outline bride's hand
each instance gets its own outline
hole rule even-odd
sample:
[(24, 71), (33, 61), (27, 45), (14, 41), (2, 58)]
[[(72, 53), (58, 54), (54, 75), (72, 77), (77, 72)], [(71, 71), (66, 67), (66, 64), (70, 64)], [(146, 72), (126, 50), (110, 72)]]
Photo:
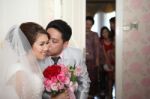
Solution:
[(51, 97), (51, 99), (69, 99), (69, 94), (67, 90), (65, 90), (65, 91), (57, 95), (58, 96)]

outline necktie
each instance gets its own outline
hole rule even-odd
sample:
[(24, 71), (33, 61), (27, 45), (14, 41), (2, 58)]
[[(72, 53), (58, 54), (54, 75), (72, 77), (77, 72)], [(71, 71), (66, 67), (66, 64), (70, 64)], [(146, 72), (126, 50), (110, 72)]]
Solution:
[(52, 57), (50, 58), (54, 61), (54, 65), (56, 65), (57, 64), (59, 59), (60, 59), (60, 56), (56, 57)]

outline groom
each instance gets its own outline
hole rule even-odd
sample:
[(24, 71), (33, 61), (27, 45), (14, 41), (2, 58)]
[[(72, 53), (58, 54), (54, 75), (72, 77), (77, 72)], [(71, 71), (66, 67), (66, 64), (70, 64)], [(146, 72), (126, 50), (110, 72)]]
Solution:
[[(66, 66), (70, 65), (73, 66), (80, 66), (81, 70), (82, 68), (82, 73), (80, 77), (78, 79), (78, 86), (79, 84), (77, 91), (75, 93), (76, 99), (87, 99), (88, 95), (88, 93), (90, 85), (90, 80), (88, 75), (87, 68), (85, 64), (84, 58), (82, 53), (79, 49), (68, 47), (68, 44), (72, 34), (72, 30), (71, 28), (65, 21), (61, 20), (54, 20), (47, 25), (46, 29), (48, 33), (50, 36), (50, 45), (48, 53), (48, 57), (45, 61), (45, 64), (43, 68), (42, 66), (43, 70), (48, 66), (54, 64), (54, 60), (53, 62), (52, 57), (59, 57), (57, 64), (64, 64)], [(54, 98), (61, 99), (63, 99), (64, 96), (64, 99), (67, 99), (67, 97), (65, 98), (66, 94), (66, 92), (61, 94)]]

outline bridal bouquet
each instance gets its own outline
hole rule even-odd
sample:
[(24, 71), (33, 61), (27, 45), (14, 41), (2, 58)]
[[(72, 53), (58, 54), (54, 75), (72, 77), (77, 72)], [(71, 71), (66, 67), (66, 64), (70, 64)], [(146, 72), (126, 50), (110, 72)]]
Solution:
[[(77, 77), (80, 76), (81, 72), (81, 68), (80, 67), (59, 65), (51, 65), (53, 66), (48, 66), (44, 71), (43, 73), (44, 77), (44, 82), (45, 90), (52, 95), (56, 95), (62, 92), (67, 89), (68, 89), (72, 92), (73, 92), (77, 89), (78, 85), (77, 81)], [(73, 99), (72, 97), (71, 99)]]

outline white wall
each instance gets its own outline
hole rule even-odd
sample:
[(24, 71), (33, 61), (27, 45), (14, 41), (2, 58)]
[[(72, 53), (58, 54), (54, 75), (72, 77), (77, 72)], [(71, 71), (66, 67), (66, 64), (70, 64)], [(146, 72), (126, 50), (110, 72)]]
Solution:
[(99, 12), (95, 14), (94, 17), (94, 25), (92, 27), (92, 31), (96, 32), (96, 34), (97, 32), (100, 37), (100, 31), (102, 26), (104, 26), (104, 20), (105, 22), (104, 17), (104, 12)]
[(123, 7), (123, 0), (117, 0), (116, 5), (116, 13), (117, 11), (116, 16), (116, 20), (117, 18), (116, 23), (116, 70), (115, 74), (116, 86), (116, 99), (123, 99), (122, 95), (123, 96), (122, 90), (123, 92), (123, 74), (122, 76), (123, 72), (123, 58), (122, 60), (123, 53), (122, 55), (123, 51), (123, 29), (122, 31), (123, 25), (123, 12), (124, 14)]
[(0, 18), (0, 42), (3, 40), (7, 32), (12, 25), (19, 24), (23, 22), (31, 21), (36, 22), (40, 24), (45, 28), (48, 23), (52, 20), (60, 18), (66, 21), (71, 25), (73, 32), (73, 34), (70, 42), (70, 46), (72, 46), (77, 47), (81, 49), (85, 48), (85, 6), (85, 0), (0, 0), (0, 13), (1, 11)]
[(71, 26), (73, 31), (73, 34), (71, 39), (70, 46), (78, 47), (79, 48), (83, 50), (85, 47), (85, 7), (86, 9), (85, 5), (86, 1), (84, 0), (63, 0), (62, 5), (62, 19), (63, 19), (68, 22)]
[(20, 23), (29, 21), (36, 22), (44, 26), (47, 24), (48, 20), (47, 21), (48, 14), (47, 14), (49, 7), (48, 9), (48, 4), (50, 4), (49, 0), (0, 0), (0, 13), (1, 11), (0, 20), (0, 41), (2, 41), (4, 39), (5, 35), (11, 26), (16, 24), (20, 24)]

